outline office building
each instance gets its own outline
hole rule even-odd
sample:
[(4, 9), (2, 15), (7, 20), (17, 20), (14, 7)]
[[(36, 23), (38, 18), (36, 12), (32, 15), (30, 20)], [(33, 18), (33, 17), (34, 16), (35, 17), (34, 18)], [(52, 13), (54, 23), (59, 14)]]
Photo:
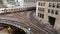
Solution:
[(36, 11), (36, 15), (42, 23), (49, 24), (53, 27), (58, 30), (60, 29), (60, 2), (52, 2), (42, 1), (38, 1), (37, 4)]

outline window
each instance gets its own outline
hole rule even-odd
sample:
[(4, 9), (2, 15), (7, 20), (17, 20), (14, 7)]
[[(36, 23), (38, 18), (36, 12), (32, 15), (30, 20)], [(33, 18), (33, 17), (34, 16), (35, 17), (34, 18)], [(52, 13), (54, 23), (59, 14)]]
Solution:
[(38, 4), (40, 7), (40, 2)]
[(40, 16), (40, 13), (38, 13), (38, 16)]
[(54, 14), (54, 11), (56, 10), (48, 9), (48, 13)]
[(57, 8), (60, 8), (60, 3), (58, 3), (57, 6)]
[(38, 13), (38, 17), (41, 17), (41, 15), (42, 14)]
[(45, 3), (39, 2), (38, 5), (41, 6), (45, 6)]
[(38, 11), (43, 11), (44, 13), (44, 8), (38, 8)]
[(54, 14), (54, 10), (52, 10), (51, 13)]
[(41, 13), (40, 16), (41, 18)]
[(43, 6), (45, 6), (45, 3), (43, 3)]
[(48, 13), (50, 13), (50, 9), (48, 9)]
[(56, 10), (55, 14), (58, 15), (58, 10)]
[(41, 6), (45, 6), (45, 3), (41, 3)]
[(56, 5), (56, 3), (53, 3), (53, 7), (57, 6)]
[(42, 2), (41, 5), (42, 7)]
[(52, 3), (49, 3), (49, 7), (53, 6), (52, 5)]
[(42, 18), (44, 18), (44, 14), (40, 14), (42, 15)]
[(49, 13), (53, 14), (58, 15), (59, 11), (58, 10), (48, 9), (48, 13)]
[(44, 14), (42, 14), (38, 13), (38, 17), (43, 18), (44, 18)]

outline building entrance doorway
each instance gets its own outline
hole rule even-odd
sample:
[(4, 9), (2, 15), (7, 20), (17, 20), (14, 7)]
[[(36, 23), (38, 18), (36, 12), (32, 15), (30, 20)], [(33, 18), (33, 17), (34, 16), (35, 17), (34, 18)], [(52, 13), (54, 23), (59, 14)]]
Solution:
[(48, 19), (49, 17), (49, 21), (50, 25), (54, 26), (56, 18), (49, 16)]

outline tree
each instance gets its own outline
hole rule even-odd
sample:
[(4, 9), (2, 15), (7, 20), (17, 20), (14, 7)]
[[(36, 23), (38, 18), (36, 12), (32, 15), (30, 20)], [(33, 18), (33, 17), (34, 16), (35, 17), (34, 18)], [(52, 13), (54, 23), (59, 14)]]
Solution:
[(3, 0), (0, 0), (0, 4), (3, 4)]

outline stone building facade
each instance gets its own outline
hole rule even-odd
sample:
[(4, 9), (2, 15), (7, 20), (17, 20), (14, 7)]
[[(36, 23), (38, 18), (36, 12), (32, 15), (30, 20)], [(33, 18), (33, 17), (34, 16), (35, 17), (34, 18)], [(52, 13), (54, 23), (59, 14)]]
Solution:
[(38, 17), (41, 22), (42, 20), (42, 23), (49, 24), (53, 27), (58, 30), (60, 29), (60, 2), (54, 2), (48, 1), (50, 2), (44, 1), (37, 1), (36, 12), (36, 17)]

